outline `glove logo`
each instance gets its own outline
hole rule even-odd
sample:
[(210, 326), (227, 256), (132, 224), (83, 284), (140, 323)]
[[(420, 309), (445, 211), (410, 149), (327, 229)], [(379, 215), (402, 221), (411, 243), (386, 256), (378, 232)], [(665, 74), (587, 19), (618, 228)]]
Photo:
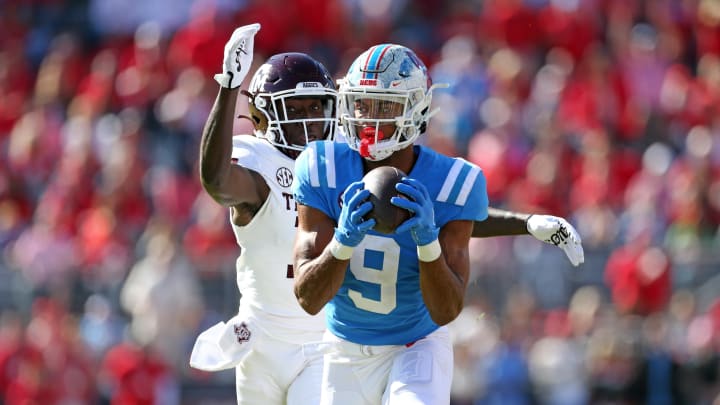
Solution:
[(242, 69), (240, 58), (241, 53), (246, 54), (247, 54), (246, 50), (245, 49), (246, 45), (246, 41), (247, 40), (243, 39), (236, 50), (235, 53), (236, 56), (235, 61), (237, 65), (237, 70), (239, 73)]
[(551, 235), (549, 240), (547, 241), (557, 246), (558, 246), (562, 243), (566, 243), (567, 239), (571, 236), (570, 235), (565, 226), (561, 225), (560, 226), (558, 230), (558, 231)]

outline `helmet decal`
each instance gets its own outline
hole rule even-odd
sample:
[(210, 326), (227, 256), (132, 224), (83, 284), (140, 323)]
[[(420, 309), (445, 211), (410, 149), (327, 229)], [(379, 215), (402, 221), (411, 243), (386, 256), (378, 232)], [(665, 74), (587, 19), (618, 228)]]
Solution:
[[(365, 64), (363, 69), (362, 69), (364, 73), (363, 78), (366, 79), (377, 79), (377, 74), (385, 69), (381, 69), (381, 62), (386, 53), (392, 46), (388, 44), (384, 44), (373, 47), (368, 53)], [(387, 67), (387, 64), (384, 65)]]

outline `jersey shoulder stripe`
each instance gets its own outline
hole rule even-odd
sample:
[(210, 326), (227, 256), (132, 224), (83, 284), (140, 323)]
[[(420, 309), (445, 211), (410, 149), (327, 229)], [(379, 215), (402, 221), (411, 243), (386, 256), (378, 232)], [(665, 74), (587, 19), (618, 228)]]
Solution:
[(308, 168), (311, 186), (316, 187), (336, 188), (335, 158), (334, 149), (334, 145), (330, 142), (319, 141), (313, 142), (307, 145), (308, 160)]
[(454, 158), (454, 162), (446, 178), (436, 199), (440, 202), (446, 202), (461, 206), (465, 205), (470, 192), (477, 178), (481, 171), (479, 167), (460, 158)]
[[(313, 144), (310, 144), (306, 146), (305, 152), (307, 156), (306, 160), (308, 173), (311, 186), (315, 187), (319, 187), (320, 183), (319, 176), (319, 169), (317, 163), (317, 146)], [(296, 161), (296, 167), (298, 164)], [(298, 158), (298, 163), (300, 160)]]
[(480, 172), (480, 168), (471, 164), (469, 171), (466, 176), (457, 198), (456, 200), (456, 204), (461, 206), (465, 204), (472, 187)]

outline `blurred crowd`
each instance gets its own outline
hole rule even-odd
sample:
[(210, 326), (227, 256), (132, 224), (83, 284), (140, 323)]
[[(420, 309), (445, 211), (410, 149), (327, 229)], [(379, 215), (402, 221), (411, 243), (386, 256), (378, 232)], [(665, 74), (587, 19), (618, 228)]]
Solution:
[[(394, 42), (413, 48), (429, 67), (434, 81), (451, 84), (433, 97), (441, 112), (434, 117), (423, 142), (444, 153), (464, 157), (484, 168), (492, 207), (562, 216), (576, 225), (585, 246), (586, 264), (573, 269), (560, 250), (527, 236), (472, 240), (472, 277), (465, 312), (453, 324), (456, 368), (453, 391), (454, 404), (720, 404), (720, 35), (719, 0), (4, 0), (0, 2), (0, 285), (0, 404), (179, 404), (234, 403), (233, 371), (211, 374), (189, 369), (187, 356), (198, 332), (236, 312), (235, 259), (239, 252), (228, 223), (228, 213), (203, 193), (197, 178), (198, 141), (218, 88), (211, 76), (219, 71), (225, 42), (235, 27), (254, 22), (263, 24), (255, 42), (256, 64), (276, 52), (303, 51), (321, 60), (339, 79), (351, 60), (373, 43)], [(249, 120), (237, 120), (236, 133), (251, 131)]]

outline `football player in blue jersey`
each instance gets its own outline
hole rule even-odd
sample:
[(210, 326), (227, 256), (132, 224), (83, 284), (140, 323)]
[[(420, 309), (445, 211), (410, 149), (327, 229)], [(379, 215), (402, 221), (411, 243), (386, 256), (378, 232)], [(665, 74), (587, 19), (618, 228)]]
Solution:
[[(483, 221), (487, 216), (488, 204), (485, 180), (480, 168), (462, 159), (446, 157), (415, 143), (433, 113), (430, 108), (433, 86), (425, 66), (411, 49), (398, 45), (385, 44), (372, 47), (355, 59), (340, 86), (340, 121), (348, 143), (314, 142), (296, 159), (296, 180), (293, 189), (298, 206), (299, 221), (294, 250), (296, 275), (295, 293), (302, 307), (312, 315), (325, 307), (328, 348), (325, 357), (321, 404), (449, 404), (453, 363), (450, 337), (445, 326), (462, 311), (469, 270), (468, 242), (472, 234), (474, 221)], [(367, 171), (380, 166), (393, 166), (408, 174), (395, 188), (409, 198), (393, 197), (392, 203), (411, 212), (412, 216), (391, 234), (382, 234), (373, 230), (374, 220), (364, 217), (373, 208), (361, 180)]]
[[(445, 326), (462, 311), (469, 270), (468, 242), (471, 236), (491, 236), (530, 233), (537, 238), (562, 247), (575, 266), (582, 261), (582, 248), (576, 231), (562, 218), (539, 215), (530, 216), (497, 210), (489, 221), (485, 179), (480, 168), (460, 158), (449, 158), (415, 143), (435, 111), (430, 108), (433, 86), (424, 64), (413, 51), (400, 45), (384, 44), (369, 48), (354, 61), (339, 88), (339, 117), (347, 143), (313, 141), (296, 160), (296, 177), (293, 189), (298, 206), (298, 227), (294, 248), (295, 294), (302, 307), (311, 315), (325, 309), (328, 331), (325, 335), (326, 347), (321, 404), (449, 404), (453, 364), (450, 338)], [(389, 235), (373, 230), (375, 221), (365, 217), (372, 208), (362, 182), (363, 175), (378, 166), (393, 166), (408, 174), (395, 188), (408, 198), (393, 197), (392, 203), (411, 212), (412, 216)]]

